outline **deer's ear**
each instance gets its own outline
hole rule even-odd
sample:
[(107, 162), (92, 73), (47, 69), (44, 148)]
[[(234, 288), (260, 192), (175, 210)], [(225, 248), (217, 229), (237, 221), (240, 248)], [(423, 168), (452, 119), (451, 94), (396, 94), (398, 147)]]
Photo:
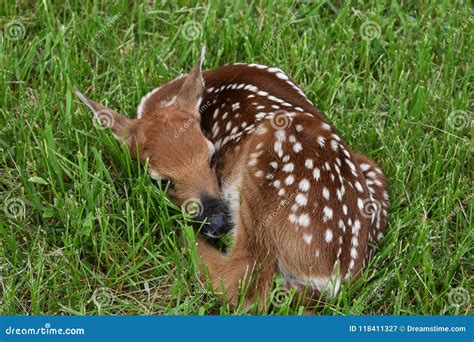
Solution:
[(75, 90), (75, 93), (78, 97), (94, 114), (94, 118), (102, 127), (111, 129), (116, 139), (122, 142), (126, 142), (128, 137), (128, 129), (133, 120), (130, 119), (125, 116), (118, 113), (88, 98), (78, 90)]
[(204, 57), (205, 51), (205, 46), (201, 50), (200, 56), (197, 62), (191, 72), (187, 75), (185, 80), (176, 98), (176, 105), (181, 109), (187, 112), (192, 113), (198, 120), (200, 116), (199, 111), (199, 107), (202, 100), (202, 95), (204, 87), (204, 81), (203, 81), (201, 68)]

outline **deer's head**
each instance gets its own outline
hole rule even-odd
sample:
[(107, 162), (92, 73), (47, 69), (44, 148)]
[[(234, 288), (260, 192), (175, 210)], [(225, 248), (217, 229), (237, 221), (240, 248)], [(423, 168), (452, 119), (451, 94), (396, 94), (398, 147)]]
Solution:
[(133, 157), (143, 163), (148, 162), (150, 177), (168, 188), (168, 195), (179, 205), (195, 210), (194, 216), (197, 221), (206, 221), (204, 232), (207, 236), (216, 237), (230, 230), (229, 216), (227, 207), (220, 198), (219, 184), (211, 161), (215, 151), (214, 145), (201, 132), (199, 107), (202, 99), (203, 83), (201, 68), (203, 52), (196, 65), (186, 77), (180, 89), (171, 100), (139, 119), (131, 119), (87, 98), (77, 90), (76, 95), (90, 108), (99, 122), (110, 128), (116, 139), (128, 145)]

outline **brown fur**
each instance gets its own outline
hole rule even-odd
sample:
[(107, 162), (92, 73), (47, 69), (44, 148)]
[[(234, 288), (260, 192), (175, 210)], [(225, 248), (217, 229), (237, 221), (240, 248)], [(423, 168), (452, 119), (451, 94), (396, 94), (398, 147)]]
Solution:
[[(214, 290), (223, 294), (232, 305), (237, 304), (240, 287), (248, 287), (244, 303), (250, 304), (257, 298), (261, 307), (265, 305), (275, 274), (281, 273), (288, 287), (295, 287), (317, 297), (323, 292), (334, 296), (341, 282), (358, 273), (366, 264), (373, 252), (373, 244), (377, 244), (386, 225), (388, 200), (386, 180), (375, 163), (364, 156), (351, 152), (337, 132), (325, 122), (324, 117), (287, 76), (278, 69), (255, 65), (235, 64), (203, 72), (204, 86), (201, 81), (200, 67), (196, 66), (190, 74), (167, 83), (143, 98), (139, 108), (139, 119), (130, 120), (115, 113), (117, 126), (112, 127), (113, 132), (132, 146), (138, 146), (140, 160), (148, 159), (152, 170), (174, 181), (177, 188), (170, 194), (179, 204), (203, 191), (217, 195), (220, 187), (223, 192), (239, 196), (228, 203), (236, 206), (233, 246), (227, 254), (222, 254), (202, 238), (198, 236), (198, 249), (201, 260), (201, 275), (205, 281), (207, 274)], [(209, 140), (218, 148), (218, 162), (215, 171), (209, 167)], [(373, 214), (365, 212), (365, 203), (375, 204)], [(278, 127), (278, 119), (286, 120), (284, 127)]]

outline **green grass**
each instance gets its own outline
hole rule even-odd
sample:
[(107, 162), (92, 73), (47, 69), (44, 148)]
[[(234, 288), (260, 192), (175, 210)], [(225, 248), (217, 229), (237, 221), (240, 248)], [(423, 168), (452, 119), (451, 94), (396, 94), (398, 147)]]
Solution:
[[(349, 145), (377, 161), (389, 179), (391, 203), (387, 232), (373, 261), (363, 275), (362, 282), (343, 287), (338, 297), (324, 304), (317, 314), (398, 314), (473, 314), (473, 246), (472, 153), (474, 17), (469, 4), (442, 1), (421, 6), (411, 2), (377, 1), (367, 5), (362, 1), (306, 2), (241, 1), (239, 6), (217, 2), (209, 4), (133, 4), (96, 1), (88, 4), (47, 0), (42, 2), (4, 1), (0, 5), (2, 36), (0, 47), (1, 86), (0, 269), (0, 314), (221, 314), (253, 312), (242, 306), (234, 310), (200, 285), (197, 275), (194, 232), (179, 210), (151, 182), (146, 172), (117, 144), (111, 134), (94, 126), (89, 112), (72, 94), (76, 86), (89, 96), (133, 117), (140, 98), (153, 88), (191, 68), (203, 43), (207, 44), (206, 69), (239, 60), (277, 66), (290, 74), (339, 131)], [(305, 312), (300, 306), (269, 306), (267, 314), (296, 314)], [(200, 34), (193, 40), (186, 39), (195, 27)], [(368, 24), (375, 36), (370, 40), (364, 30)]]

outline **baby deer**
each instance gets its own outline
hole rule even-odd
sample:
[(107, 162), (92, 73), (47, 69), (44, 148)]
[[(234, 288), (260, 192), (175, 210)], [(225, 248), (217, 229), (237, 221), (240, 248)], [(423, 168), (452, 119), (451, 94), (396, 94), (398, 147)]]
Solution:
[(202, 261), (203, 279), (208, 273), (213, 290), (222, 291), (229, 303), (237, 304), (240, 284), (247, 284), (246, 304), (257, 300), (261, 306), (266, 302), (274, 277), (278, 272), (286, 285), (314, 295), (335, 296), (342, 283), (365, 266), (385, 229), (388, 203), (387, 185), (382, 172), (373, 161), (349, 150), (341, 137), (300, 89), (281, 69), (257, 64), (234, 63), (200, 73), (204, 50), (190, 73), (165, 84), (143, 97), (137, 111), (137, 119), (130, 119), (88, 99), (77, 91), (79, 98), (104, 122), (111, 128), (116, 138), (128, 144), (141, 160), (149, 159), (151, 177), (170, 181), (169, 195), (179, 204), (196, 197), (202, 205), (198, 219), (208, 219), (204, 233), (216, 238), (232, 228), (234, 240), (229, 253), (223, 254), (202, 237), (198, 237), (198, 251)]

